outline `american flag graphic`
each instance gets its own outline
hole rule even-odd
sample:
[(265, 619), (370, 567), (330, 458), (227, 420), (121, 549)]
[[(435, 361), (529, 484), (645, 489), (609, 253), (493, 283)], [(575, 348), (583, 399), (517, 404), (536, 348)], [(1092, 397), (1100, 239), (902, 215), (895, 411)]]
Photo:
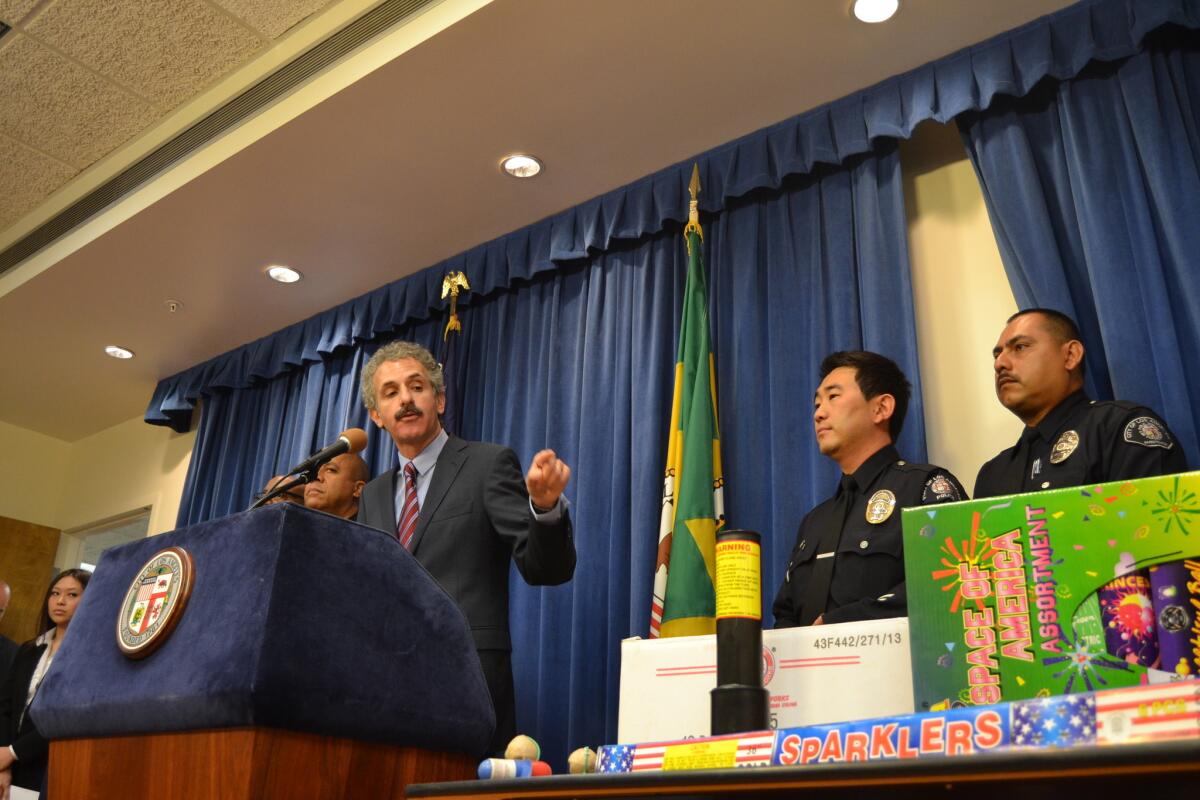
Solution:
[(733, 766), (741, 767), (770, 766), (773, 754), (775, 737), (773, 730), (759, 733), (704, 738), (688, 740), (627, 745), (615, 745), (602, 747), (598, 764), (598, 772), (631, 772), (663, 769), (664, 761), (670, 748), (685, 748), (690, 745), (737, 741)]
[(150, 596), (154, 591), (156, 582), (153, 578), (142, 582), (135, 600), (140, 601), (148, 600)]
[(1200, 681), (1194, 680), (1101, 691), (1096, 693), (1097, 741), (1103, 745), (1150, 741), (1200, 738)]
[(1094, 743), (1096, 739), (1096, 714), (1095, 701), (1092, 694), (1084, 693), (1015, 701), (1011, 705), (1011, 733), (1013, 745), (1027, 747), (1066, 747)]
[(600, 748), (597, 764), (597, 773), (618, 773), (629, 772), (632, 766), (634, 745), (607, 745)]

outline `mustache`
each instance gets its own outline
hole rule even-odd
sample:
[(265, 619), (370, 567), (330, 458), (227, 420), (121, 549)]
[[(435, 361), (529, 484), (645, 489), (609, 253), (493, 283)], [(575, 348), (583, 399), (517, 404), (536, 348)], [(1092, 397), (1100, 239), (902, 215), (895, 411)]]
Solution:
[(1009, 379), (1015, 382), (1019, 382), (1017, 378), (1013, 373), (1006, 371), (1001, 371), (996, 374), (995, 379), (995, 383), (998, 385), (1003, 379)]
[(400, 421), (401, 417), (410, 413), (421, 416), (423, 412), (417, 407), (415, 403), (408, 403), (399, 407), (394, 414), (395, 421)]

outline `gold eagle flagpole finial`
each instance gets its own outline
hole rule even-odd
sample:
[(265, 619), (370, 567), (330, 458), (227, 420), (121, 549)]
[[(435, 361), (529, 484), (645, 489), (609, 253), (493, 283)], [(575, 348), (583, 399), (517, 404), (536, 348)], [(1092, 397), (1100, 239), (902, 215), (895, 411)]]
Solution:
[(702, 239), (703, 233), (699, 222), (698, 197), (701, 188), (698, 163), (694, 163), (691, 178), (688, 186), (690, 197), (688, 221), (683, 232), (690, 254), (691, 242), (687, 238), (687, 233), (694, 232)]
[(448, 337), (451, 331), (461, 331), (462, 327), (457, 314), (457, 299), (460, 291), (470, 291), (470, 286), (464, 273), (460, 271), (454, 271), (449, 273), (444, 277), (441, 296), (444, 300), (448, 295), (450, 299), (450, 317), (444, 331), (444, 339)]

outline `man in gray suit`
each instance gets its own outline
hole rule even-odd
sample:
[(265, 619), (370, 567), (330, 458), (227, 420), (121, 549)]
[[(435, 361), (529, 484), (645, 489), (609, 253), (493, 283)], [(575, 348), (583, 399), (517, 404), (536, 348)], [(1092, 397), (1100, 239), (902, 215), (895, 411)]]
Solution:
[(551, 450), (539, 451), (523, 481), (518, 460), (513, 450), (496, 444), (469, 442), (448, 435), (439, 422), (446, 403), (441, 367), (426, 349), (410, 342), (395, 341), (381, 347), (364, 366), (361, 381), (362, 399), (373, 422), (390, 435), (400, 454), (399, 466), (375, 478), (364, 488), (357, 521), (394, 535), (458, 603), (469, 623), (498, 718), (491, 751), (500, 753), (516, 730), (508, 612), (508, 578), (510, 557), (530, 585), (558, 585), (572, 578), (576, 559), (569, 514), (562, 493), (570, 477), (570, 468)]

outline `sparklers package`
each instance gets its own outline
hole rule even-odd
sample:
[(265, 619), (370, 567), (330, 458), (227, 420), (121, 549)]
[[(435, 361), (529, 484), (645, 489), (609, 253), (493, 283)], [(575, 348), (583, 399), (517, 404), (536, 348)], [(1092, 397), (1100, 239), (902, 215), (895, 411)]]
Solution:
[(1196, 677), (1200, 652), (1200, 472), (903, 510), (903, 519), (914, 698), (916, 710), (983, 705), (1038, 696), (1073, 693)]
[(1200, 681), (1183, 681), (1179, 682), (1020, 700), (981, 707), (959, 707), (917, 714), (688, 740), (601, 746), (596, 770), (603, 773), (826, 764), (961, 756), (1018, 749), (1069, 748), (1200, 740)]

